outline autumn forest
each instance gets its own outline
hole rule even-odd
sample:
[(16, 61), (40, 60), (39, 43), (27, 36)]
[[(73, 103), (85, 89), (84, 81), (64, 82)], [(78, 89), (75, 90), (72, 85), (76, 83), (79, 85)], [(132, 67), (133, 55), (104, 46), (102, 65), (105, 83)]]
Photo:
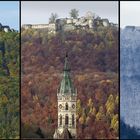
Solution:
[(54, 131), (57, 126), (57, 90), (61, 80), (65, 55), (67, 51), (71, 69), (71, 77), (78, 92), (77, 107), (77, 114), (76, 118), (77, 124), (77, 138), (90, 138), (95, 139), (104, 138), (113, 139), (118, 138), (118, 103), (119, 99), (118, 94), (118, 32), (117, 28), (113, 26), (103, 27), (99, 27), (94, 30), (84, 30), (78, 29), (73, 31), (59, 32), (55, 34), (48, 34), (46, 30), (41, 30), (30, 29), (26, 30), (22, 29), (21, 34), (21, 100), (21, 120), (22, 124), (21, 129), (21, 135), (25, 138), (53, 138)]

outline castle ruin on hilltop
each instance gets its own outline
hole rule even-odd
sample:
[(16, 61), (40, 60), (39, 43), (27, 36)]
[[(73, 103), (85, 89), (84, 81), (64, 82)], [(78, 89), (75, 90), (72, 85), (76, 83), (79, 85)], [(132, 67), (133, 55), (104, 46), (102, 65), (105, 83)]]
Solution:
[(14, 29), (10, 29), (10, 27), (6, 25), (2, 25), (0, 22), (0, 31), (8, 32), (12, 31), (16, 31)]
[(18, 32), (18, 31), (12, 28), (11, 28), (7, 25), (2, 25), (0, 22), (0, 31), (9, 32)]
[(90, 17), (82, 16), (84, 17), (76, 18), (60, 18), (56, 19), (54, 23), (44, 24), (26, 24), (22, 25), (22, 28), (25, 29), (47, 29), (48, 31), (48, 32), (52, 33), (56, 33), (58, 31), (71, 31), (77, 29), (93, 29), (99, 27), (97, 26), (109, 27), (107, 26), (112, 26), (117, 27), (117, 24), (111, 23), (110, 23), (108, 19), (102, 19), (99, 17), (93, 17), (95, 16)]

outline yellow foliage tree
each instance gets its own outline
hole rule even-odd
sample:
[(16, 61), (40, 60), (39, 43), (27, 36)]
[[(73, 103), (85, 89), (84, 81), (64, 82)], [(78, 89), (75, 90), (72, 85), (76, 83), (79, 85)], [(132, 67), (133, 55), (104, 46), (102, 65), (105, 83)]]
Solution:
[(100, 106), (98, 113), (96, 115), (96, 121), (103, 120), (105, 120), (105, 116), (103, 106)]
[(119, 125), (118, 118), (118, 114), (114, 115), (111, 121), (111, 129), (112, 127), (117, 134), (118, 132)]
[(86, 118), (85, 110), (83, 109), (81, 117), (79, 119), (80, 124), (85, 124)]
[(94, 106), (90, 111), (90, 113), (94, 116), (95, 116), (97, 112), (96, 113), (96, 108)]
[(115, 99), (115, 103), (118, 107), (119, 99), (118, 94)]
[(91, 98), (89, 98), (88, 103), (87, 107), (88, 105), (91, 109), (93, 106), (93, 102)]
[(88, 123), (91, 118), (88, 116), (87, 117), (85, 123), (88, 124)]
[(77, 115), (80, 116), (81, 116), (82, 112), (81, 102), (79, 98), (77, 101)]
[(111, 96), (109, 96), (105, 106), (106, 106), (106, 111), (107, 109), (106, 115), (111, 118), (112, 118), (113, 114), (114, 116), (115, 106), (115, 102), (114, 98), (112, 94), (109, 95)]

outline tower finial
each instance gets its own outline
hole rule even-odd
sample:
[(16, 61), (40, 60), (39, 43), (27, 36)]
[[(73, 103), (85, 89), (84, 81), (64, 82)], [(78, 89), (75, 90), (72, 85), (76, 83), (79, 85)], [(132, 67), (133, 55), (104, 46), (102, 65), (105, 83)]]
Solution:
[(68, 57), (68, 52), (66, 52), (66, 56), (64, 57)]
[(68, 52), (66, 52), (65, 61), (64, 67), (64, 71), (70, 71), (70, 68), (68, 62)]

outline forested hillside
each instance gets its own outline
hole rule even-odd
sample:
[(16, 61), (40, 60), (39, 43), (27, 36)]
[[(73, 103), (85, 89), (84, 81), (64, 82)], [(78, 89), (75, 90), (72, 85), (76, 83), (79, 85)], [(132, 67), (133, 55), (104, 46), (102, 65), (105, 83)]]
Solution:
[(121, 119), (120, 122), (120, 138), (123, 139), (139, 139), (140, 138), (139, 129), (133, 126), (134, 127), (129, 127), (131, 126), (127, 124), (124, 122), (125, 121)]
[(7, 139), (11, 138), (11, 139), (15, 138), (19, 138), (19, 34), (15, 32), (8, 32), (8, 33), (1, 31), (0, 34), (0, 138)]
[[(139, 106), (140, 96), (140, 71), (139, 73), (140, 65), (139, 61), (140, 59), (140, 38), (139, 40), (140, 32), (140, 27), (134, 26), (126, 26), (125, 28), (121, 30), (121, 42), (120, 47), (121, 51), (120, 56), (121, 66), (120, 64), (121, 76), (121, 83), (120, 87), (121, 91), (121, 102), (120, 106), (121, 118), (124, 118), (125, 121), (128, 126), (130, 125), (132, 127), (125, 131), (124, 132), (123, 128), (121, 129), (122, 137), (124, 136), (128, 137), (138, 138), (138, 136), (140, 136), (139, 130), (138, 132), (134, 129), (136, 128), (140, 129), (140, 124), (138, 123), (136, 123), (140, 121), (140, 110)], [(127, 132), (129, 129), (135, 134), (134, 136), (133, 133), (129, 133), (129, 135), (128, 136)], [(132, 136), (130, 136), (131, 134), (132, 134)]]
[(68, 57), (70, 64), (72, 72), (72, 77), (74, 84), (78, 91), (77, 110), (77, 138), (118, 138), (118, 66), (118, 32), (116, 28), (110, 26), (108, 27), (101, 27), (94, 30), (78, 30), (66, 32), (59, 32), (54, 35), (48, 33), (44, 30), (35, 30), (31, 29), (27, 30), (22, 30), (22, 43), (21, 50), (22, 54), (21, 58), (22, 64), (22, 87), (21, 85), (22, 91), (21, 95), (22, 97), (21, 107), (22, 111), (22, 137), (32, 138), (39, 137), (52, 138), (56, 127), (57, 127), (57, 89), (59, 86), (62, 76), (65, 55), (68, 51)]

